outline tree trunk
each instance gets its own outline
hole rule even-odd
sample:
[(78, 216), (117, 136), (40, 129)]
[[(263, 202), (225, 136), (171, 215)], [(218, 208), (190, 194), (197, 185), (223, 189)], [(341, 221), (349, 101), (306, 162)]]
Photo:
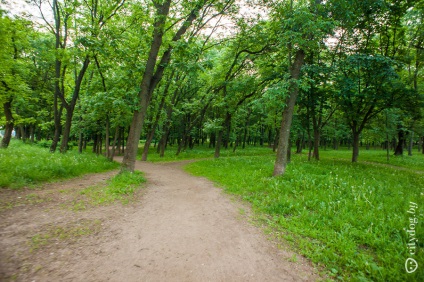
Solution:
[(303, 131), (301, 137), (300, 135), (299, 137), (300, 133), (299, 131), (298, 134), (298, 138), (296, 140), (296, 154), (301, 154), (303, 149), (304, 141), (304, 133)]
[(279, 135), (279, 140), (276, 159), (274, 167), (273, 175), (276, 176), (282, 175), (285, 173), (286, 167), (288, 161), (287, 156), (287, 151), (289, 146), (289, 142), (290, 132), (294, 110), (295, 105), (299, 91), (296, 80), (298, 80), (300, 75), (300, 71), (304, 61), (305, 54), (303, 50), (298, 50), (296, 53), (295, 60), (290, 70), (291, 77), (289, 95), (286, 100), (286, 106), (283, 112), (282, 120)]
[(162, 98), (157, 112), (154, 119), (154, 122), (148, 135), (146, 139), (146, 142), (143, 151), (141, 159), (143, 161), (147, 161), (148, 152), (150, 145), (152, 141), (158, 124), (160, 119), (161, 113), (165, 103), (165, 99), (167, 95), (168, 90), (170, 83), (167, 83), (167, 85)]
[(173, 105), (175, 104), (175, 100), (177, 97), (177, 92), (175, 92), (173, 97), (172, 104), (167, 109), (167, 118), (164, 127), (164, 133), (161, 139), (159, 146), (159, 151), (160, 157), (164, 157), (164, 151), (165, 151), (169, 136), (170, 135), (171, 121), (173, 109)]
[(133, 117), (127, 141), (127, 146), (122, 164), (122, 170), (134, 171), (135, 162), (141, 133), (144, 123), (144, 119), (148, 108), (150, 97), (152, 79), (153, 77), (157, 59), (162, 42), (164, 33), (164, 29), (167, 16), (168, 15), (171, 2), (170, 0), (166, 0), (162, 5), (158, 5), (154, 25), (153, 37), (145, 69), (142, 80), (139, 94), (140, 102), (140, 109), (134, 111)]
[(222, 141), (223, 134), (223, 130), (220, 130), (218, 134), (217, 142), (215, 148), (214, 158), (219, 158), (220, 156), (220, 149)]
[(216, 142), (216, 135), (215, 133), (211, 133), (210, 137), (209, 148), (215, 148)]
[(68, 144), (70, 135), (71, 125), (72, 125), (73, 109), (68, 108), (70, 109), (67, 109), (66, 114), (65, 124), (63, 128), (62, 137), (61, 143), (60, 150), (61, 153), (65, 153), (68, 149)]
[(275, 134), (273, 148), (273, 152), (276, 152), (278, 146), (279, 136), (279, 132), (278, 128), (275, 129), (276, 133)]
[(18, 124), (19, 133), (20, 131), (19, 137), (20, 135), (19, 139), (22, 139), (22, 142), (23, 140), (25, 144), (26, 142), (25, 143), (26, 139), (26, 133), (24, 125), (20, 124), (19, 126)]
[(81, 88), (82, 81), (90, 63), (90, 59), (88, 55), (85, 58), (83, 65), (76, 79), (72, 97), (71, 101), (68, 103), (66, 102), (65, 97), (62, 96), (62, 102), (65, 106), (67, 112), (66, 115), (65, 125), (63, 129), (60, 150), (61, 153), (65, 153), (68, 149), (68, 145), (72, 123), (72, 119), (74, 111), (77, 101), (79, 97), (79, 93)]
[(156, 128), (155, 127), (157, 126), (153, 126), (147, 136), (145, 144), (143, 150), (141, 158), (141, 161), (147, 161), (148, 152), (152, 141), (155, 133)]
[(268, 137), (267, 139), (268, 147), (271, 147), (272, 145), (272, 139), (273, 141), (272, 134), (272, 130), (270, 126), (268, 129)]
[(35, 125), (30, 125), (29, 128), (29, 134), (30, 142), (33, 143), (34, 143), (35, 135)]
[(97, 155), (103, 154), (102, 153), (102, 134), (100, 133), (98, 133), (98, 140), (97, 151)]
[(405, 135), (403, 130), (401, 129), (399, 129), (398, 132), (398, 142), (395, 149), (394, 155), (397, 156), (401, 156), (403, 155), (403, 151), (405, 139)]
[(231, 125), (231, 117), (232, 119), (231, 113), (227, 111), (226, 114), (225, 122), (224, 123), (226, 131), (224, 143), (224, 147), (227, 149), (228, 149), (228, 145), (230, 141)]
[(93, 139), (93, 144), (92, 153), (96, 153), (97, 151), (97, 145), (98, 143), (97, 138), (97, 134), (94, 134)]
[(119, 126), (117, 126), (115, 130), (114, 139), (112, 145), (112, 149), (111, 153), (109, 157), (110, 160), (112, 161), (115, 155), (116, 148), (119, 148), (119, 144), (117, 144), (118, 137), (120, 134), (119, 130)]
[(233, 149), (233, 154), (235, 152), (239, 144), (239, 135), (237, 135), (235, 143)]
[(166, 143), (167, 144), (170, 131), (169, 128), (167, 130), (162, 137), (161, 142), (159, 148), (160, 146), (160, 157), (164, 157), (164, 152), (166, 147)]
[[(55, 48), (56, 52), (55, 65), (54, 96), (53, 102), (54, 122), (54, 136), (50, 148), (50, 152), (54, 153), (57, 148), (62, 130), (61, 119), (63, 108), (61, 105), (59, 110), (59, 97), (62, 95), (60, 86), (64, 79), (61, 74), (62, 66), (62, 62), (59, 58), (58, 52), (61, 48), (61, 17), (58, 15), (59, 11), (57, 4), (57, 0), (53, 0), (53, 6), (52, 6), (55, 22)], [(66, 27), (65, 32), (66, 34)]]
[(178, 143), (178, 147), (177, 149), (176, 156), (178, 156), (185, 147), (186, 138), (187, 132), (186, 127), (187, 127), (186, 123), (190, 121), (188, 120), (183, 122), (183, 131), (182, 136)]
[(320, 132), (319, 128), (314, 128), (314, 141), (313, 152), (312, 157), (318, 160), (320, 159), (319, 154), (320, 136)]
[(5, 148), (9, 146), (14, 126), (14, 121), (12, 113), (12, 104), (13, 98), (10, 97), (4, 104), (3, 107), (6, 120), (5, 131), (4, 136), (1, 142), (0, 147)]
[(354, 163), (358, 161), (359, 152), (360, 136), (360, 132), (354, 131), (353, 132), (353, 149), (352, 158), (352, 162), (354, 162)]
[[(141, 101), (140, 106), (140, 110), (135, 111), (131, 125), (127, 143), (127, 147), (122, 164), (122, 170), (126, 170), (133, 171), (135, 163), (140, 136), (150, 99), (156, 86), (162, 79), (164, 71), (170, 60), (174, 45), (170, 44), (167, 49), (163, 54), (161, 59), (155, 71), (156, 64), (158, 56), (162, 43), (166, 21), (170, 8), (171, 0), (162, 1), (162, 4), (156, 4), (157, 10), (155, 18), (153, 36), (147, 61), (141, 84), (139, 95)], [(172, 38), (172, 42), (177, 42), (186, 32), (196, 18), (198, 12), (205, 3), (201, 2), (198, 6), (197, 4)]]
[(287, 163), (290, 163), (291, 161), (291, 139), (289, 139), (288, 143), (287, 158)]
[(108, 159), (110, 157), (110, 153), (109, 149), (110, 145), (110, 139), (109, 141), (110, 135), (110, 124), (109, 115), (106, 116), (106, 121), (105, 138), (105, 155)]
[(63, 110), (63, 106), (62, 105), (56, 114), (56, 110), (55, 109), (54, 120), (54, 125), (55, 123), (54, 129), (55, 127), (52, 143), (50, 147), (50, 152), (54, 153), (56, 151), (58, 143), (59, 143), (60, 137), (62, 131), (61, 118)]
[(81, 130), (79, 134), (78, 147), (78, 152), (81, 153), (82, 153), (83, 149), (83, 134)]
[(413, 145), (414, 131), (411, 131), (410, 134), (410, 136), (408, 148), (408, 156), (412, 156)]

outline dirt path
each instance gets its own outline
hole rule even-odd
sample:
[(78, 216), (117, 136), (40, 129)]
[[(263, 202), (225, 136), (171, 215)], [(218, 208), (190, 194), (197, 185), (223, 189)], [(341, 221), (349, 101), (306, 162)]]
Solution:
[[(8, 261), (2, 261), (0, 266), (7, 266), (8, 271), (3, 271), (4, 277), (12, 277), (9, 272), (13, 270), (13, 262), (18, 263), (20, 259), (26, 263), (28, 270), (23, 272), (20, 265), (14, 278), (24, 281), (265, 281), (316, 281), (319, 277), (314, 274), (315, 270), (298, 255), (296, 262), (290, 262), (293, 253), (282, 250), (264, 236), (261, 230), (249, 223), (245, 214), (246, 207), (226, 195), (207, 180), (188, 175), (180, 167), (181, 163), (157, 164), (137, 162), (136, 169), (144, 171), (148, 181), (146, 190), (137, 202), (128, 206), (116, 205), (98, 208), (76, 214), (79, 220), (101, 219), (102, 227), (96, 234), (71, 243), (60, 243), (25, 257), (22, 247), (20, 256), (16, 252), (11, 254), (7, 243), (13, 241), (10, 235), (16, 229), (35, 228), (28, 222), (21, 222), (24, 226), (16, 226), (15, 220), (19, 220), (19, 216), (9, 210), (0, 220), (8, 221), (0, 225), (0, 248), (6, 248)], [(53, 225), (55, 221), (75, 219), (75, 212), (69, 211), (51, 213), (54, 207), (47, 207)], [(25, 212), (33, 215), (32, 224), (37, 224), (37, 209), (37, 204)], [(44, 224), (46, 216), (41, 216)], [(11, 243), (17, 247), (19, 242)], [(46, 212), (46, 206), (41, 205)]]

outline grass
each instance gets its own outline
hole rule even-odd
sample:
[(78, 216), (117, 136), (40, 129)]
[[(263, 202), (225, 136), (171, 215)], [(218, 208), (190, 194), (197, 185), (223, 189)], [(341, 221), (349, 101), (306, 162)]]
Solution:
[[(193, 149), (188, 148), (184, 151), (180, 152), (178, 156), (176, 155), (177, 149), (177, 145), (168, 147), (165, 152), (164, 157), (160, 157), (160, 155), (156, 152), (156, 148), (150, 147), (148, 157), (148, 161), (155, 162), (164, 162), (185, 160), (198, 159), (213, 158), (215, 150), (214, 148), (210, 148), (206, 145), (202, 146), (197, 146)], [(273, 155), (272, 149), (265, 147), (252, 147), (250, 146), (243, 149), (240, 146), (234, 153), (232, 147), (227, 148), (229, 149), (221, 148), (220, 155), (222, 157), (235, 157), (244, 156), (267, 155)], [(143, 145), (139, 150), (139, 155), (141, 155), (143, 149)]]
[(8, 149), (0, 149), (0, 187), (7, 188), (16, 189), (44, 182), (73, 177), (89, 173), (101, 172), (117, 168), (119, 164), (108, 160), (104, 157), (95, 155), (90, 153), (84, 153), (80, 154), (74, 151), (70, 151), (65, 154), (55, 153), (50, 153), (48, 149), (33, 145), (25, 144), (19, 141), (13, 140)]
[[(415, 150), (413, 152), (413, 156), (407, 156), (406, 152), (404, 156), (394, 156), (392, 151), (390, 153), (388, 162), (387, 159), (386, 150), (367, 150), (361, 149), (358, 161), (361, 162), (369, 162), (376, 163), (393, 166), (397, 166), (414, 170), (421, 172), (424, 172), (424, 154), (420, 153)], [(343, 149), (337, 150), (319, 151), (325, 158), (332, 158), (336, 159), (338, 158), (346, 160), (351, 160), (351, 150)]]
[[(424, 218), (422, 214), (424, 203), (424, 175), (416, 172), (424, 167), (424, 158), (417, 154), (411, 157), (393, 158), (390, 166), (384, 167), (369, 162), (384, 163), (381, 156), (385, 156), (385, 151), (360, 151), (360, 163), (352, 164), (349, 160), (351, 151), (321, 151), (322, 161), (307, 161), (306, 155), (292, 155), (292, 161), (283, 177), (271, 177), (275, 156), (241, 156), (234, 158), (227, 158), (204, 160), (186, 165), (186, 169), (193, 174), (205, 176), (223, 186), (226, 191), (240, 196), (250, 202), (259, 216), (268, 226), (273, 235), (290, 242), (294, 248), (317, 264), (325, 268), (329, 276), (337, 280), (346, 281), (419, 281), (424, 275), (424, 251), (422, 242), (418, 241), (419, 249), (413, 257), (421, 264), (416, 272), (409, 274), (405, 272), (405, 261), (409, 257), (407, 245), (409, 239), (406, 230), (410, 228), (410, 202), (417, 203), (420, 211), (415, 213), (419, 223), (415, 226), (416, 238), (424, 238)], [(397, 164), (402, 170), (392, 166)]]
[(141, 172), (136, 171), (132, 173), (130, 172), (125, 172), (118, 174), (107, 181), (106, 185), (99, 185), (85, 188), (79, 193), (86, 196), (85, 200), (76, 201), (73, 205), (74, 210), (85, 210), (87, 205), (102, 205), (111, 203), (118, 200), (125, 204), (129, 202), (136, 192), (146, 180)]

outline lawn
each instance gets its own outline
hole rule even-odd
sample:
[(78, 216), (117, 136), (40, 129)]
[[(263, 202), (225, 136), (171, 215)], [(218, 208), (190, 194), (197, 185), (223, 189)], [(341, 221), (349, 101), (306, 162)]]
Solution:
[(107, 158), (90, 153), (84, 153), (80, 154), (75, 151), (69, 151), (65, 154), (55, 153), (50, 153), (48, 149), (35, 145), (24, 144), (21, 141), (13, 140), (8, 149), (0, 149), (0, 187), (16, 189), (48, 181), (74, 177), (89, 173), (93, 173), (105, 171), (118, 168), (119, 164), (115, 162), (111, 162)]
[[(173, 146), (168, 146), (165, 152), (164, 157), (160, 157), (159, 153), (156, 152), (157, 149), (153, 147), (150, 147), (148, 157), (148, 161), (155, 162), (162, 162), (198, 159), (213, 158), (215, 150), (214, 148), (210, 148), (206, 145), (202, 146), (197, 146), (193, 149), (188, 149), (181, 151), (179, 155), (176, 155), (177, 149), (177, 145)], [(272, 149), (265, 147), (252, 147), (250, 146), (243, 149), (240, 147), (233, 151), (233, 148), (229, 147), (228, 149), (222, 148), (220, 152), (220, 156), (223, 157), (251, 156), (262, 155), (273, 155)], [(138, 157), (142, 155), (143, 145), (139, 149)]]
[[(424, 240), (424, 218), (422, 213), (424, 205), (424, 155), (416, 153), (414, 156), (392, 157), (388, 166), (385, 157), (385, 151), (380, 150), (360, 151), (359, 163), (354, 164), (350, 162), (351, 153), (347, 149), (336, 151), (321, 151), (321, 161), (308, 161), (306, 155), (292, 155), (292, 160), (284, 177), (271, 177), (274, 161), (274, 155), (248, 156), (203, 160), (187, 165), (186, 169), (196, 175), (205, 176), (222, 186), (228, 193), (235, 194), (252, 204), (258, 218), (268, 226), (268, 230), (272, 235), (289, 241), (295, 249), (323, 268), (329, 276), (339, 280), (354, 281), (423, 281), (424, 273), (424, 253), (422, 240)], [(405, 231), (414, 227), (415, 238), (419, 238), (418, 247), (414, 255), (408, 254), (407, 242), (413, 238)], [(405, 269), (405, 262), (410, 256), (421, 264), (415, 272), (408, 274)], [(419, 224), (409, 225), (415, 216)], [(412, 203), (419, 208), (411, 209)]]

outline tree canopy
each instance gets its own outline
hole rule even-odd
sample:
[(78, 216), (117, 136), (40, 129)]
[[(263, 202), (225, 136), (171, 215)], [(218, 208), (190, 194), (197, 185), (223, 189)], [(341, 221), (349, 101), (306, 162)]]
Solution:
[(22, 15), (6, 11), (0, 11), (0, 87), (2, 147), (7, 147), (13, 131), (17, 138), (33, 141), (50, 140), (50, 150), (54, 152), (58, 143), (63, 154), (75, 143), (81, 151), (89, 142), (97, 154), (103, 151), (110, 157), (124, 149), (123, 170), (133, 170), (140, 142), (144, 143), (143, 160), (148, 159), (150, 143), (156, 144), (162, 157), (167, 146), (177, 146), (177, 153), (206, 143), (215, 148), (215, 158), (219, 157), (221, 148), (243, 148), (248, 144), (268, 145), (277, 151), (273, 175), (282, 175), (290, 158), (291, 145), (295, 144), (297, 153), (308, 147), (310, 157), (318, 159), (321, 144), (331, 144), (335, 149), (341, 144), (353, 147), (352, 162), (358, 161), (360, 145), (364, 143), (393, 149), (397, 155), (403, 154), (403, 147), (424, 142), (423, 97), (424, 1), (354, 1), (338, 0), (242, 1), (226, 0), (166, 1), (133, 0), (105, 1), (31, 0), (31, 10)]

